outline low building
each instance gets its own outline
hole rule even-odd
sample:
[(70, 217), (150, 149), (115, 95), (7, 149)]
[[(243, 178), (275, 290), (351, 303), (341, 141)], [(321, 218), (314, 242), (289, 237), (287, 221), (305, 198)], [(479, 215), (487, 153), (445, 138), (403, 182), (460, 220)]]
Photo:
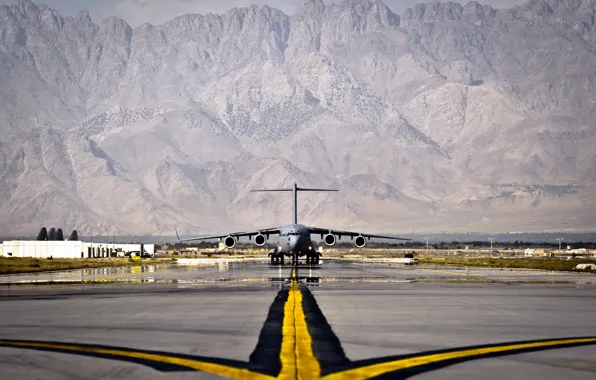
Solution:
[(99, 257), (99, 258), (106, 257), (124, 257), (130, 255), (137, 255), (148, 254), (154, 257), (155, 251), (155, 244), (129, 244), (107, 243), (92, 243), (84, 242), (82, 247), (83, 249), (84, 257), (90, 258)]
[(575, 248), (577, 249), (572, 249), (568, 250), (569, 253), (574, 254), (586, 254), (588, 253), (587, 249), (583, 248)]
[(126, 244), (104, 243), (93, 243), (78, 241), (14, 241), (5, 241), (2, 245), (1, 256), (6, 257), (59, 258), (95, 258), (122, 257), (131, 254), (148, 254), (153, 256), (155, 251), (155, 244)]
[(5, 241), (3, 244), (3, 257), (20, 257), (43, 258), (53, 257), (54, 258), (82, 258), (82, 243), (79, 241), (18, 241)]

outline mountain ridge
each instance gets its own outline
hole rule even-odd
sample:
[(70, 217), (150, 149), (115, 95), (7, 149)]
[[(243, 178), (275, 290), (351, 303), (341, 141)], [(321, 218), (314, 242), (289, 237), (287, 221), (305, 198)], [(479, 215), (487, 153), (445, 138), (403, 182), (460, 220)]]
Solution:
[(594, 187), (596, 168), (596, 111), (595, 2), (591, 0), (535, 0), (503, 11), (473, 2), (464, 5), (436, 2), (418, 5), (397, 16), (381, 0), (348, 0), (327, 5), (319, 0), (309, 0), (291, 16), (269, 6), (236, 8), (222, 15), (183, 15), (160, 25), (144, 24), (134, 29), (115, 16), (95, 25), (85, 10), (69, 17), (27, 0), (22, 0), (15, 6), (0, 6), (0, 139), (0, 162), (6, 169), (0, 180), (0, 222), (8, 234), (50, 223), (70, 222), (84, 234), (98, 228), (113, 228), (119, 233), (213, 232), (288, 223), (290, 199), (247, 193), (250, 188), (286, 186), (294, 181), (305, 186), (339, 186), (340, 194), (300, 197), (300, 213), (306, 223), (344, 228), (365, 227), (380, 232), (402, 232), (414, 229), (454, 231), (523, 231), (514, 219), (524, 220), (529, 231), (558, 228), (596, 229), (596, 219), (585, 211), (596, 202)]

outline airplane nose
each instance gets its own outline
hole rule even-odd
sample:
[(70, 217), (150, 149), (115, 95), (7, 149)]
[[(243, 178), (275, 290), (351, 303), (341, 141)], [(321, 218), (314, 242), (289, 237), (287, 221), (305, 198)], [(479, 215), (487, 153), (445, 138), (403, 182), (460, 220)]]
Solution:
[(290, 236), (290, 244), (292, 247), (296, 247), (298, 243), (299, 239), (299, 236)]

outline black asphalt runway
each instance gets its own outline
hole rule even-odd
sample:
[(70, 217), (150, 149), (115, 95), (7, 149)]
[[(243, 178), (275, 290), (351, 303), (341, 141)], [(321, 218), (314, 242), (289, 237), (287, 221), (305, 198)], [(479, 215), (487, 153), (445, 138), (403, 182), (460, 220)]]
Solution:
[[(180, 266), (115, 268), (32, 275), (0, 276), (0, 341), (0, 378), (5, 379), (205, 379), (211, 378), (306, 379), (410, 378), (417, 379), (596, 379), (596, 293), (595, 276), (533, 271), (419, 267), (327, 260), (320, 267), (272, 267), (265, 262), (216, 263), (200, 266)], [(22, 285), (36, 281), (47, 285)]]

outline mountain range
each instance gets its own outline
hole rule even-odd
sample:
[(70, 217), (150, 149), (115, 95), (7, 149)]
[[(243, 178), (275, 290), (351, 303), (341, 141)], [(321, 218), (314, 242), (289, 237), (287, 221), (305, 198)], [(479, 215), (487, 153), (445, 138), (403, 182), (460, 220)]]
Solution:
[(173, 234), (175, 228), (184, 235), (269, 227), (290, 223), (291, 198), (287, 195), (249, 193), (250, 189), (286, 187), (295, 182), (302, 186), (339, 188), (337, 193), (299, 195), (299, 221), (307, 224), (387, 233), (440, 232), (596, 231), (596, 0), (535, 0), (504, 10), (477, 3), (422, 3), (398, 16), (380, 0), (344, 0), (329, 5), (320, 0), (309, 0), (292, 16), (271, 7), (234, 8), (222, 15), (187, 14), (160, 25), (143, 24), (134, 29), (116, 16), (95, 24), (86, 10), (67, 18), (47, 6), (22, 0), (16, 5), (0, 8), (0, 235), (36, 233), (42, 225), (78, 229), (80, 234)]

